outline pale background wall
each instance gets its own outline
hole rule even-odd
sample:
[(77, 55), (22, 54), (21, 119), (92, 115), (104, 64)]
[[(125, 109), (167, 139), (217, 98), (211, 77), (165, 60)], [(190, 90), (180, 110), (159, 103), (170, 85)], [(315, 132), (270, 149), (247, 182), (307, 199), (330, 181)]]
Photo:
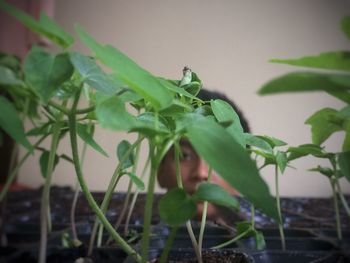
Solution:
[[(183, 66), (188, 65), (199, 75), (208, 89), (222, 91), (235, 101), (246, 115), (254, 134), (267, 134), (284, 140), (292, 146), (310, 142), (310, 127), (303, 124), (304, 120), (317, 110), (326, 106), (340, 108), (343, 104), (323, 93), (283, 95), (260, 97), (255, 93), (262, 84), (274, 77), (295, 69), (288, 66), (267, 63), (269, 59), (275, 57), (282, 58), (297, 57), (332, 50), (350, 49), (349, 40), (344, 37), (339, 27), (339, 21), (342, 16), (350, 13), (350, 1), (340, 0), (295, 0), (291, 1), (269, 0), (262, 1), (232, 0), (191, 0), (165, 1), (158, 0), (138, 1), (106, 0), (102, 1), (84, 0), (56, 0), (55, 19), (69, 32), (74, 33), (74, 24), (78, 23), (99, 41), (117, 47), (145, 68), (155, 74), (170, 78), (180, 78)], [(117, 144), (125, 135), (98, 130), (95, 138), (111, 157), (105, 158), (92, 151), (88, 151), (84, 169), (89, 186), (94, 190), (101, 190), (105, 189), (116, 165), (115, 150)], [(317, 162), (311, 158), (294, 162), (298, 170), (288, 169), (281, 179), (281, 195), (298, 196), (327, 196), (332, 193), (327, 180), (318, 174), (308, 173), (306, 169), (316, 166)], [(20, 172), (20, 182), (35, 186), (41, 185), (42, 181), (35, 156)], [(73, 168), (62, 163), (54, 174), (54, 183), (62, 185), (73, 185), (75, 180)], [(327, 145), (328, 150), (335, 151), (340, 148), (343, 135), (334, 135)], [(272, 170), (267, 169), (263, 174), (272, 192), (274, 187)], [(350, 184), (342, 180), (342, 187), (346, 192), (350, 193)], [(89, 51), (78, 42), (74, 48), (84, 52)], [(61, 147), (59, 151), (69, 151), (67, 144)], [(118, 189), (125, 190), (126, 181)]]

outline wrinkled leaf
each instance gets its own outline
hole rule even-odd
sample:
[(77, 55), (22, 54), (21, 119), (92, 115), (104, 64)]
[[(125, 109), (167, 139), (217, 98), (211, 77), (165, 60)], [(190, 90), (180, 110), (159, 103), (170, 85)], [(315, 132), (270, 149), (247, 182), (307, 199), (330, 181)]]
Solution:
[[(41, 174), (45, 179), (47, 176), (47, 172), (49, 159), (50, 153), (49, 151), (43, 151), (40, 157), (39, 161), (40, 165)], [(54, 164), (52, 172), (53, 172), (55, 168), (59, 161), (59, 157), (56, 153), (55, 155)]]
[(22, 122), (18, 116), (16, 110), (9, 100), (2, 96), (0, 96), (0, 127), (10, 136), (18, 143), (25, 147), (25, 148), (31, 152), (33, 151), (33, 149), (30, 143), (27, 139), (25, 135), (24, 127)]
[(96, 108), (96, 115), (102, 127), (107, 128), (118, 131), (122, 130), (127, 131), (134, 126), (135, 122), (135, 117), (126, 111), (124, 104), (124, 102), (117, 97), (113, 96), (99, 102)]
[(231, 105), (227, 102), (219, 99), (215, 100), (212, 100), (211, 103), (210, 103), (214, 114), (216, 118), (219, 122), (231, 121), (233, 122), (228, 128), (227, 126), (227, 130), (231, 135), (238, 143), (244, 147), (246, 146), (244, 134), (242, 126), (238, 115), (234, 110)]
[(137, 190), (141, 190), (141, 191), (145, 189), (145, 186), (143, 182), (140, 178), (135, 175), (137, 174), (131, 173), (126, 173), (126, 175), (128, 175), (131, 180), (136, 186), (139, 189)]
[(344, 175), (346, 179), (350, 182), (350, 151), (345, 152), (339, 153), (338, 158), (339, 167), (342, 174), (343, 175)]
[(313, 56), (306, 56), (301, 58), (291, 59), (272, 59), (271, 62), (278, 63), (287, 64), (297, 66), (325, 69), (341, 70), (350, 71), (350, 52), (346, 51), (338, 51), (334, 52), (328, 52)]
[(198, 188), (192, 197), (194, 200), (199, 201), (207, 201), (214, 204), (222, 206), (229, 207), (234, 209), (239, 210), (240, 205), (236, 198), (235, 198), (219, 185), (205, 182), (200, 184)]
[(171, 103), (173, 98), (168, 90), (157, 78), (141, 67), (117, 49), (109, 45), (103, 46), (98, 43), (81, 28), (77, 25), (76, 30), (83, 43), (89, 47), (104, 64), (113, 69), (119, 78), (140, 95), (146, 99), (158, 110), (168, 107)]
[(320, 145), (328, 139), (330, 135), (331, 135), (335, 132), (343, 130), (341, 129), (343, 128), (338, 125), (337, 125), (330, 121), (331, 116), (336, 116), (338, 111), (330, 108), (325, 108), (320, 110), (315, 113), (305, 121), (305, 123), (311, 125), (312, 141), (315, 144)]
[(124, 161), (122, 165), (122, 169), (126, 169), (134, 165), (134, 154), (132, 151), (126, 158), (125, 156), (132, 146), (128, 141), (124, 140), (123, 140), (118, 144), (117, 149), (117, 157), (120, 163), (124, 158)]
[(79, 72), (83, 79), (83, 81), (100, 92), (105, 94), (110, 95), (117, 92), (121, 88), (118, 86), (116, 86), (109, 76), (103, 72), (93, 59), (76, 52), (70, 53), (70, 58), (76, 70)]
[(243, 195), (251, 202), (262, 210), (266, 214), (279, 221), (275, 202), (274, 198), (270, 195), (269, 190), (266, 184), (260, 176), (255, 164), (250, 158), (248, 154), (244, 148), (236, 142), (228, 132), (218, 124), (205, 118), (199, 118), (194, 124), (187, 127), (187, 137), (198, 154), (226, 181), (233, 187)]
[(162, 220), (166, 223), (172, 226), (177, 226), (183, 224), (187, 221), (193, 218), (196, 212), (196, 204), (186, 193), (183, 189), (175, 188), (167, 192), (160, 200), (158, 208), (159, 210), (159, 214)]
[(14, 17), (21, 22), (21, 23), (34, 32), (46, 37), (55, 43), (64, 48), (69, 47), (73, 42), (72, 36), (65, 31), (58, 25), (57, 25), (55, 21), (48, 17), (43, 13), (41, 13), (39, 22), (32, 17), (23, 11), (9, 4), (4, 1), (0, 1), (0, 8), (7, 12), (9, 14)]
[(61, 84), (70, 78), (73, 72), (73, 68), (70, 62), (68, 55), (65, 53), (54, 55), (38, 47), (34, 46), (28, 54), (24, 63), (24, 72), (26, 81), (31, 85), (33, 89), (39, 96), (44, 102), (48, 102), (49, 99), (54, 96), (55, 93), (58, 89)]
[(86, 143), (94, 149), (103, 155), (107, 157), (108, 157), (108, 155), (102, 148), (93, 138), (91, 131), (91, 127), (88, 126), (90, 125), (85, 125), (77, 123), (77, 133), (80, 138)]

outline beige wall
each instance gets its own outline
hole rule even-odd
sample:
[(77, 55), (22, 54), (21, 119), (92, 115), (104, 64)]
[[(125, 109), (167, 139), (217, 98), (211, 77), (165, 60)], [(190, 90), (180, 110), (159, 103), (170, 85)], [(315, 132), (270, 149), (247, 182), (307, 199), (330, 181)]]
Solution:
[[(332, 50), (349, 49), (349, 40), (344, 37), (339, 28), (339, 19), (350, 11), (350, 1), (334, 0), (300, 0), (286, 1), (274, 0), (256, 1), (210, 0), (170, 1), (158, 0), (136, 1), (106, 0), (102, 1), (82, 0), (58, 0), (56, 6), (55, 18), (68, 32), (74, 32), (74, 24), (78, 23), (99, 41), (116, 46), (152, 73), (171, 78), (180, 78), (183, 66), (188, 65), (200, 76), (207, 88), (224, 92), (235, 101), (246, 115), (254, 134), (267, 134), (284, 140), (292, 146), (310, 142), (310, 134), (309, 127), (303, 124), (305, 119), (317, 110), (326, 106), (340, 108), (343, 104), (328, 96), (320, 93), (284, 95), (260, 97), (255, 93), (264, 82), (283, 73), (291, 71), (292, 67), (268, 63), (269, 59), (275, 57), (282, 58), (295, 57)], [(318, 164), (310, 158), (294, 162), (296, 169), (287, 169), (280, 181), (282, 195), (301, 196), (327, 196), (332, 193), (327, 180), (318, 174), (313, 174), (305, 170)], [(96, 139), (110, 154), (111, 158), (105, 158), (89, 150), (85, 164), (86, 177), (92, 190), (104, 190), (116, 164), (115, 151), (116, 145), (124, 135), (99, 130), (96, 135)], [(20, 181), (36, 186), (43, 182), (38, 172), (37, 159), (33, 158), (20, 172)], [(54, 183), (66, 185), (74, 182), (74, 171), (70, 166), (61, 164), (54, 176)], [(332, 137), (327, 147), (330, 151), (339, 149), (343, 136), (340, 134)], [(263, 174), (272, 191), (274, 186), (272, 170), (267, 169)], [(342, 180), (342, 188), (350, 193), (350, 184)], [(78, 42), (74, 48), (87, 53), (87, 49)], [(69, 151), (68, 144), (61, 147), (60, 151)], [(120, 189), (126, 189), (125, 183)]]

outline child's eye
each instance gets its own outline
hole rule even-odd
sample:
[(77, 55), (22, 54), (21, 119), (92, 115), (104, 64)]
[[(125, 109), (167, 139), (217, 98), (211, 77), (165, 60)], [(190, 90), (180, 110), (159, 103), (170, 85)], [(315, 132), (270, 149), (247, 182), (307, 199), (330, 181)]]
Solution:
[(182, 150), (182, 151), (180, 155), (180, 160), (183, 161), (189, 161), (193, 160), (194, 156), (194, 154), (190, 151)]

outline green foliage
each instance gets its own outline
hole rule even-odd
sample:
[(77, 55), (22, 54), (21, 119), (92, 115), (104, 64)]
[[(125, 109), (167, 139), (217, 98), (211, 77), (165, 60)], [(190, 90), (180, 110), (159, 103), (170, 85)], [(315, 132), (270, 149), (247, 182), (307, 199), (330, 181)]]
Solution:
[[(47, 173), (48, 165), (49, 160), (50, 152), (45, 150), (46, 151), (43, 151), (41, 155), (39, 160), (41, 175), (45, 178), (47, 177)], [(56, 153), (54, 158), (54, 162), (53, 171), (59, 161), (59, 157)]]
[(37, 21), (33, 18), (24, 12), (8, 4), (4, 1), (0, 1), (0, 8), (2, 9), (20, 21), (24, 25), (34, 32), (38, 33), (38, 34), (47, 38), (63, 48), (68, 48), (73, 42), (72, 36), (65, 31), (54, 21), (43, 13), (40, 14), (40, 19), (41, 20)]
[(107, 157), (108, 157), (108, 154), (103, 150), (101, 146), (97, 144), (97, 142), (93, 139), (92, 132), (92, 128), (88, 125), (81, 124), (77, 124), (77, 133), (80, 138), (86, 143), (94, 149), (103, 155)]
[(18, 143), (25, 147), (28, 150), (32, 152), (33, 148), (28, 140), (27, 140), (22, 122), (18, 116), (16, 110), (9, 100), (2, 96), (0, 96), (0, 127)]
[[(127, 140), (123, 140), (118, 144), (117, 151), (117, 156), (120, 163), (125, 157), (124, 157), (130, 150), (132, 146)], [(126, 169), (134, 165), (134, 153), (132, 152), (130, 152), (125, 160), (122, 165), (122, 169)]]
[(204, 118), (199, 118), (193, 125), (188, 126), (186, 135), (194, 148), (214, 170), (218, 172), (224, 179), (251, 202), (261, 209), (265, 213), (278, 221), (277, 210), (273, 198), (270, 194), (267, 186), (260, 176), (258, 171), (255, 165), (249, 157), (243, 147), (237, 143), (227, 131), (218, 124), (211, 120)]
[(56, 55), (54, 55), (46, 51), (41, 48), (35, 46), (31, 50), (27, 56), (25, 60), (24, 67), (24, 72), (26, 81), (30, 84), (32, 88), (43, 101), (46, 104), (54, 95), (61, 85), (71, 77), (73, 72), (73, 68), (70, 62), (69, 57), (67, 53), (63, 53)]
[(159, 208), (159, 214), (162, 220), (168, 224), (173, 226), (177, 226), (183, 224), (194, 216), (196, 212), (196, 204), (186, 193), (183, 189), (178, 188), (174, 188), (166, 193), (160, 200), (158, 210)]
[(350, 151), (346, 151), (348, 152), (343, 152), (338, 155), (338, 161), (340, 170), (343, 176), (350, 182)]
[(207, 201), (214, 204), (222, 206), (224, 206), (238, 210), (239, 210), (240, 205), (236, 198), (235, 198), (219, 185), (210, 183), (201, 183), (196, 191), (192, 197), (195, 201)]
[(142, 180), (138, 177), (137, 176), (135, 173), (131, 173), (129, 172), (124, 174), (128, 175), (131, 180), (136, 186), (138, 189), (138, 190), (142, 191), (145, 190), (145, 186)]

